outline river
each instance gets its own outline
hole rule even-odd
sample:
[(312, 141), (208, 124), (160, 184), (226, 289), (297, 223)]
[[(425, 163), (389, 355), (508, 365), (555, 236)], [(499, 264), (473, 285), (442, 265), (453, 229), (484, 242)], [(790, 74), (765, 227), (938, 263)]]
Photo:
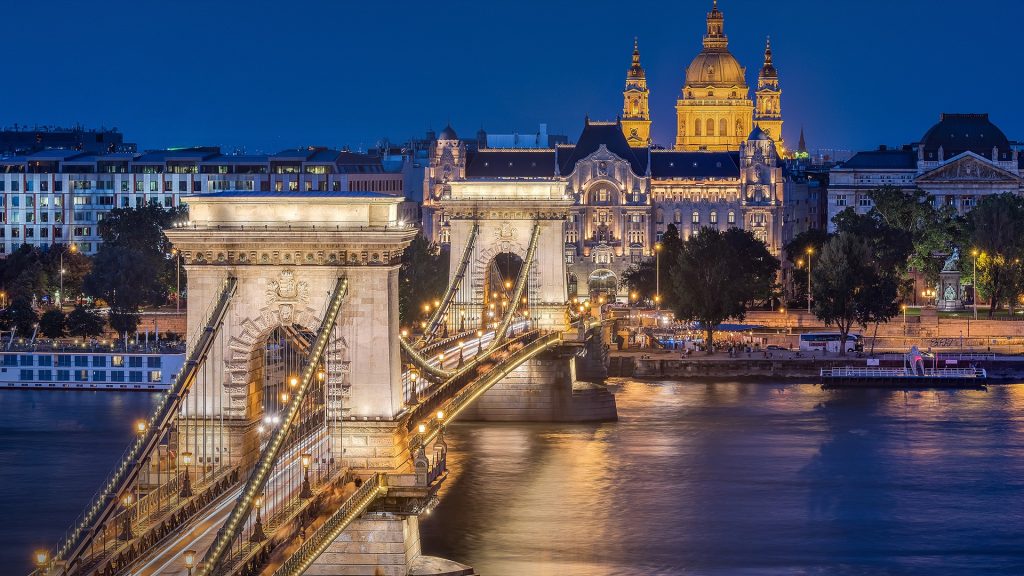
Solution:
[[(626, 381), (617, 392), (620, 421), (602, 424), (454, 424), (448, 433), (450, 475), (437, 508), (420, 522), (424, 552), (473, 565), (482, 576), (555, 575), (765, 575), (1024, 574), (1024, 385), (991, 386), (988, 391), (932, 391), (909, 393), (876, 390), (824, 391), (813, 384), (636, 382)], [(146, 412), (153, 401), (146, 393), (0, 392), (0, 484), (6, 491), (0, 518), (0, 566), (24, 566), (33, 546), (54, 542), (128, 443), (132, 421)]]

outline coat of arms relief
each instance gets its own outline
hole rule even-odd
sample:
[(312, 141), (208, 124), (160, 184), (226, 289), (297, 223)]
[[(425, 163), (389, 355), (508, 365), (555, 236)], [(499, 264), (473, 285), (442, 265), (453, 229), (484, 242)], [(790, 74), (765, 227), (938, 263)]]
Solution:
[(266, 290), (267, 306), (270, 310), (277, 307), (281, 323), (286, 324), (292, 320), (296, 307), (307, 304), (309, 300), (309, 287), (306, 281), (297, 281), (293, 271), (283, 269), (276, 280), (271, 279)]

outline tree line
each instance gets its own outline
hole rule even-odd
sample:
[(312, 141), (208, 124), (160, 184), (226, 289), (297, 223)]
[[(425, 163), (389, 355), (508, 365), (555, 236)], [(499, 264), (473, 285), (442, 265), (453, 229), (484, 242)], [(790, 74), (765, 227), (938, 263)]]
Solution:
[[(97, 224), (102, 243), (93, 257), (79, 253), (73, 245), (61, 244), (40, 247), (23, 244), (0, 262), (0, 281), (2, 285), (0, 328), (6, 330), (15, 329), (22, 334), (31, 334), (38, 323), (39, 332), (48, 337), (100, 335), (107, 324), (119, 334), (135, 332), (140, 320), (140, 308), (165, 305), (176, 290), (176, 263), (171, 245), (163, 231), (187, 215), (184, 207), (166, 209), (155, 203), (136, 208), (114, 208)], [(57, 304), (58, 293), (63, 302), (75, 302), (75, 308), (67, 314)], [(96, 309), (108, 308), (105, 319)], [(181, 284), (185, 284), (185, 272), (181, 269)]]

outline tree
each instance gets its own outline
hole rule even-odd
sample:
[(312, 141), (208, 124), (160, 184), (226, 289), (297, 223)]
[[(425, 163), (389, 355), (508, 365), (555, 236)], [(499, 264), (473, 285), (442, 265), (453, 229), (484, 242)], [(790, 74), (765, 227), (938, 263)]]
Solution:
[(443, 296), (448, 285), (449, 263), (449, 252), (440, 248), (436, 243), (432, 242), (420, 233), (412, 241), (403, 253), (399, 279), (399, 314), (402, 322), (412, 322), (421, 316), (423, 302), (430, 302)]
[(907, 190), (891, 186), (885, 186), (868, 192), (873, 204), (873, 216), (888, 228), (907, 232), (912, 243), (907, 263), (909, 267), (922, 273), (927, 281), (934, 283), (938, 280), (943, 261), (940, 255), (949, 254), (954, 246), (962, 245), (964, 234), (964, 220), (958, 216), (952, 206), (935, 207), (933, 198), (920, 189)]
[(47, 272), (42, 259), (42, 255), (39, 249), (27, 244), (22, 244), (5, 258), (1, 260), (3, 285), (7, 295), (7, 301), (12, 302), (18, 299), (23, 299), (30, 302), (34, 297), (39, 296), (46, 292), (48, 283)]
[[(970, 213), (968, 227), (970, 239), (973, 245), (972, 255), (977, 254), (978, 285), (975, 291), (990, 300), (989, 317), (991, 318), (1002, 301), (1016, 297), (1018, 290), (1017, 269), (1024, 258), (1024, 199), (1012, 193), (985, 196)], [(973, 258), (961, 258), (961, 268), (969, 276), (973, 275)]]
[(6, 309), (2, 313), (3, 318), (2, 323), (5, 327), (15, 329), (20, 335), (31, 335), (35, 330), (39, 318), (28, 299), (23, 297), (19, 297)]
[(121, 335), (129, 335), (135, 331), (140, 321), (140, 317), (137, 311), (133, 311), (129, 309), (116, 309), (112, 307), (108, 313), (108, 322), (112, 329)]
[(40, 330), (45, 337), (53, 339), (64, 337), (66, 320), (64, 313), (58, 309), (54, 309), (46, 312), (40, 317), (39, 324)]
[(91, 310), (79, 305), (74, 308), (67, 316), (66, 321), (67, 332), (72, 336), (83, 337), (97, 336), (103, 333), (105, 323), (103, 317)]
[(61, 282), (61, 267), (62, 259), (64, 271), (62, 299), (66, 302), (75, 300), (82, 292), (83, 281), (91, 268), (91, 259), (87, 256), (65, 244), (55, 244), (41, 251), (41, 262), (45, 272), (46, 290), (49, 294), (54, 295), (60, 290)]
[(896, 304), (898, 277), (894, 273), (885, 271), (874, 257), (868, 240), (847, 232), (842, 232), (830, 240), (824, 247), (813, 268), (813, 284), (814, 314), (827, 325), (835, 325), (840, 333), (840, 355), (845, 355), (846, 341), (853, 325), (884, 322), (899, 313)]
[(765, 244), (747, 231), (731, 228), (723, 232), (716, 229), (702, 228), (697, 235), (684, 242), (672, 272), (671, 289), (675, 299), (673, 307), (679, 319), (700, 322), (705, 330), (708, 354), (713, 352), (713, 330), (727, 318), (744, 319), (748, 304), (753, 300), (770, 296), (779, 263), (769, 252)]
[(637, 299), (653, 301), (659, 287), (657, 274), (660, 267), (660, 284), (662, 304), (669, 308), (674, 306), (675, 298), (672, 285), (672, 272), (677, 265), (683, 245), (675, 225), (670, 223), (662, 235), (662, 239), (656, 244), (656, 254), (633, 265), (623, 273), (620, 284), (628, 289), (631, 293), (636, 291)]

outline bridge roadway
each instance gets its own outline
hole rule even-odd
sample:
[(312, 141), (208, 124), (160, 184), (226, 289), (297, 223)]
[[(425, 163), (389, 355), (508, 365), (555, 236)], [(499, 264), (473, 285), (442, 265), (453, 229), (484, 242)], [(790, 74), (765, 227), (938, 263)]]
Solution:
[[(223, 526), (242, 491), (244, 485), (240, 483), (215, 501), (201, 514), (192, 520), (176, 535), (164, 542), (149, 555), (138, 561), (132, 569), (132, 576), (189, 576), (181, 561), (185, 550), (197, 551), (197, 557), (201, 558), (213, 543), (219, 529)], [(458, 354), (461, 349), (464, 362), (474, 357), (481, 348), (485, 349), (496, 337), (492, 330), (480, 336), (456, 341), (454, 345), (443, 346), (429, 358), (430, 364), (443, 369), (455, 369), (459, 364)], [(300, 453), (328, 440), (326, 433), (312, 442), (302, 442), (291, 448), (286, 458), (294, 463), (298, 462)], [(529, 323), (524, 320), (511, 325), (509, 331), (525, 330)], [(275, 478), (290, 472), (290, 467), (277, 470)], [(277, 500), (287, 500), (296, 494), (280, 495)], [(311, 523), (311, 529), (323, 520), (323, 515)], [(270, 518), (264, 518), (265, 526), (269, 523)], [(409, 371), (402, 376), (408, 379)]]

